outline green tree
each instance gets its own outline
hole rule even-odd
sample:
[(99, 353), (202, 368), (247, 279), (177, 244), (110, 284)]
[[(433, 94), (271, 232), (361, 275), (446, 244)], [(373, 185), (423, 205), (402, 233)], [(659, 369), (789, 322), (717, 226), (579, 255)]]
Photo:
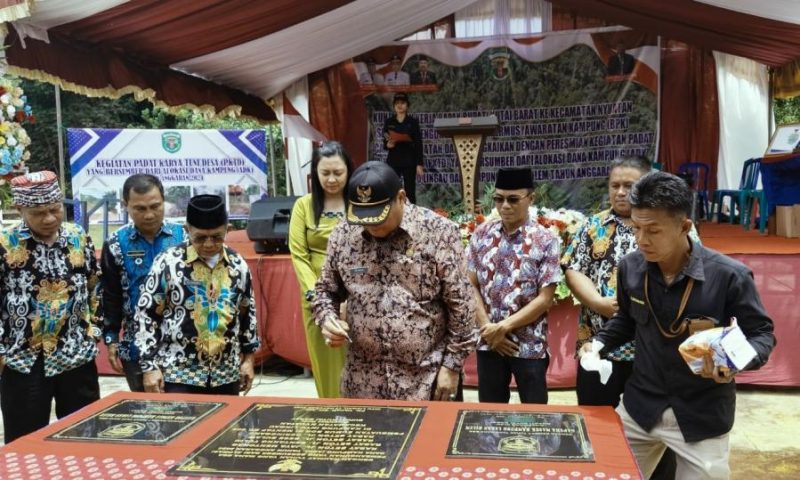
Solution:
[(800, 96), (787, 99), (775, 99), (774, 104), (774, 113), (776, 124), (781, 125), (795, 123), (800, 123)]
[[(265, 125), (254, 120), (234, 118), (218, 118), (204, 115), (184, 108), (174, 115), (147, 102), (137, 102), (131, 94), (118, 99), (92, 98), (61, 90), (60, 94), (61, 100), (62, 124), (64, 129), (71, 128), (172, 128), (245, 129), (266, 128), (274, 140), (282, 138), (279, 125)], [(28, 80), (19, 80), (37, 119), (36, 124), (26, 125), (26, 130), (31, 138), (31, 158), (27, 163), (32, 171), (48, 169), (59, 173), (57, 124), (56, 119), (55, 87), (50, 84)], [(276, 183), (279, 195), (285, 194), (285, 170), (283, 158), (283, 142), (275, 141), (276, 166)], [(70, 172), (67, 165), (66, 173), (67, 183), (67, 196), (71, 196)], [(65, 158), (69, 158), (66, 142), (66, 131), (63, 131)]]

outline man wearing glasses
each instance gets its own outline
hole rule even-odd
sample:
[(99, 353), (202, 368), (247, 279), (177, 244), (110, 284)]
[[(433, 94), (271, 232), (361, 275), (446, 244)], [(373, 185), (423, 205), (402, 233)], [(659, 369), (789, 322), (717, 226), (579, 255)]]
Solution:
[(217, 195), (197, 195), (190, 200), (187, 211), (186, 228), (190, 243), (171, 248), (157, 257), (146, 280), (138, 303), (134, 322), (137, 329), (135, 343), (139, 350), (145, 392), (159, 392), (225, 394), (234, 395), (249, 391), (254, 376), (253, 357), (259, 345), (251, 276), (245, 260), (237, 253), (224, 244), (227, 227), (227, 215), (224, 200)]
[(552, 304), (556, 286), (561, 279), (559, 260), (560, 247), (558, 238), (543, 227), (528, 213), (534, 197), (534, 185), (530, 168), (500, 169), (497, 174), (494, 201), (500, 217), (482, 224), (473, 234), (468, 249), (468, 265), (469, 275), (477, 302), (477, 321), (481, 337), (478, 350), (479, 401), (485, 402), (508, 403), (510, 396), (510, 380), (513, 373), (522, 403), (548, 403), (546, 373), (548, 365), (546, 313)]

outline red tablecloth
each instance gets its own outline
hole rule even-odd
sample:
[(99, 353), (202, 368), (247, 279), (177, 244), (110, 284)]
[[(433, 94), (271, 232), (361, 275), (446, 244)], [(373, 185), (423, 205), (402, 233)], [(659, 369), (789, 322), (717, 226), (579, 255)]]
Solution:
[[(641, 477), (623, 434), (621, 424), (615, 412), (609, 407), (480, 404), (448, 402), (410, 402), (343, 399), (331, 400), (254, 397), (232, 397), (118, 392), (95, 403), (56, 423), (0, 448), (0, 478), (10, 480), (63, 479), (79, 478), (107, 480), (111, 479), (140, 480), (178, 478), (166, 474), (167, 470), (211, 438), (254, 403), (369, 405), (394, 406), (424, 406), (427, 411), (397, 478), (401, 480), (434, 479), (585, 479), (637, 479)], [(503, 411), (550, 412), (577, 412), (583, 414), (595, 458), (594, 462), (553, 462), (498, 459), (446, 458), (446, 451), (459, 409)], [(44, 440), (50, 435), (124, 399), (184, 400), (226, 402), (227, 406), (216, 412), (163, 446)], [(206, 473), (204, 478), (219, 478)]]

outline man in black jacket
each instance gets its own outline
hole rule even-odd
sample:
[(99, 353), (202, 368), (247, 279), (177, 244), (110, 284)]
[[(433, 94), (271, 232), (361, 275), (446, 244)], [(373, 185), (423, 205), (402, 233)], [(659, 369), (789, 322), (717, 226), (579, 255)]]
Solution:
[[(633, 373), (626, 385), (622, 401), (617, 410), (624, 425), (625, 433), (644, 476), (649, 477), (667, 445), (677, 454), (676, 478), (729, 479), (729, 433), (733, 425), (735, 408), (735, 371), (717, 367), (708, 359), (699, 375), (693, 374), (679, 353), (678, 346), (695, 330), (713, 326), (729, 326), (733, 316), (757, 355), (745, 369), (756, 369), (765, 364), (775, 344), (773, 325), (761, 302), (750, 269), (738, 262), (689, 240), (691, 204), (692, 195), (685, 181), (666, 172), (654, 172), (641, 178), (634, 186), (630, 195), (631, 215), (639, 250), (623, 258), (619, 264), (617, 298), (619, 310), (594, 338), (604, 344), (601, 353), (636, 338), (636, 351)], [(581, 350), (582, 355), (594, 348), (589, 342)]]

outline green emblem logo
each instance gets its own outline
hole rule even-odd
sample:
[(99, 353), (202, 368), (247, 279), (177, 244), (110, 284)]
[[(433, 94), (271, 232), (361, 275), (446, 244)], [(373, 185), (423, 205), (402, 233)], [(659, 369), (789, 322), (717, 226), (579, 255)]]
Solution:
[(176, 132), (163, 132), (162, 135), (162, 146), (164, 150), (170, 153), (175, 153), (180, 150), (182, 144), (181, 137), (180, 133)]

